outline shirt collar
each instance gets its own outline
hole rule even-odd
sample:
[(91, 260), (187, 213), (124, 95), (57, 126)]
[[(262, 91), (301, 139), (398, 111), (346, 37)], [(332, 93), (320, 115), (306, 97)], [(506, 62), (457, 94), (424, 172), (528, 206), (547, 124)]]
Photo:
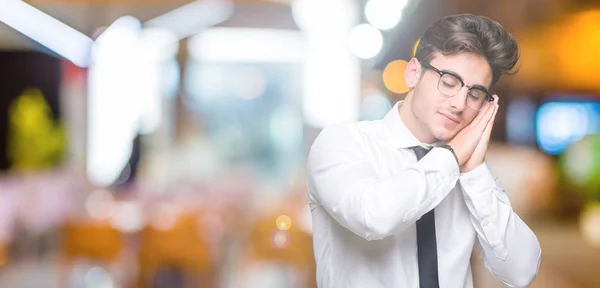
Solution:
[(441, 142), (437, 142), (432, 144), (423, 143), (418, 140), (412, 133), (405, 124), (400, 117), (399, 112), (400, 105), (401, 105), (405, 102), (401, 100), (396, 103), (389, 112), (385, 115), (383, 119), (383, 123), (386, 135), (387, 140), (391, 142), (394, 147), (400, 149), (407, 148), (415, 146), (420, 145), (426, 148), (431, 148), (436, 146), (440, 146), (446, 143)]

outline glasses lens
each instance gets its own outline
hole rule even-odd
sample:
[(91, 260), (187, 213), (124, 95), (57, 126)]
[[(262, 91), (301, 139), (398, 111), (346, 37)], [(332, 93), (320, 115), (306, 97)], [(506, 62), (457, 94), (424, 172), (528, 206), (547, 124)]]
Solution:
[(462, 85), (461, 81), (457, 78), (449, 74), (444, 74), (440, 79), (438, 85), (438, 90), (443, 94), (447, 96), (452, 96), (456, 95), (459, 90), (461, 89)]
[(487, 99), (487, 93), (484, 91), (480, 89), (476, 88), (471, 88), (467, 96), (467, 105), (471, 108), (475, 110), (480, 110), (483, 105)]

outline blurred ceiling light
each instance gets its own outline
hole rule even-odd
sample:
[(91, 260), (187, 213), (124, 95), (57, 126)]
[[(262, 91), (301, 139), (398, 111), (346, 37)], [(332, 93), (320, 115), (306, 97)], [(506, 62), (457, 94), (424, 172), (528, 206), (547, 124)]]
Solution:
[(191, 37), (188, 43), (188, 48), (191, 56), (198, 61), (219, 62), (235, 62), (258, 63), (262, 62), (273, 63), (303, 62), (305, 45), (304, 40), (300, 32), (289, 30), (266, 29), (250, 28), (211, 28), (197, 35)]
[(179, 49), (179, 42), (176, 35), (172, 31), (158, 27), (150, 27), (142, 30), (139, 38), (140, 52), (148, 55), (148, 58), (154, 59), (159, 61), (176, 56)]
[(90, 60), (90, 52), (93, 45), (93, 40), (85, 35), (30, 5), (20, 0), (0, 0), (0, 21), (37, 42), (80, 67), (88, 67)]
[(306, 59), (304, 63), (303, 82), (303, 106), (304, 118), (307, 124), (316, 128), (323, 128), (339, 122), (357, 120), (359, 115), (360, 77), (360, 61), (349, 52), (348, 45), (348, 34), (359, 21), (359, 8), (356, 1), (336, 0), (323, 1), (319, 0), (294, 0), (292, 4), (293, 17), (306, 39), (307, 47)]
[[(302, 31), (311, 31), (311, 33), (332, 33), (349, 29), (357, 20), (353, 15), (354, 10), (350, 1), (338, 0), (330, 0), (326, 1), (318, 0), (294, 0), (292, 3), (292, 14), (295, 22)], [(329, 35), (330, 37), (337, 35)]]
[(135, 88), (137, 95), (137, 106), (139, 113), (139, 125), (140, 133), (144, 134), (148, 134), (154, 131), (160, 126), (162, 119), (162, 99), (164, 95), (161, 88), (166, 79), (165, 74), (165, 66), (168, 61), (176, 61), (175, 58), (179, 50), (179, 43), (175, 34), (168, 30), (156, 27), (143, 29), (139, 35), (138, 42), (135, 68), (136, 72), (133, 76)]
[(161, 103), (165, 64), (175, 60), (179, 47), (177, 36), (169, 30), (159, 27), (150, 27), (142, 30), (142, 25), (138, 19), (130, 16), (123, 16), (118, 19), (98, 37), (92, 51), (93, 59), (89, 70), (88, 125), (87, 174), (93, 184), (100, 186), (115, 184), (123, 168), (127, 167), (134, 139), (138, 133), (147, 134), (156, 130), (161, 125), (162, 109)]
[(182, 39), (198, 33), (207, 28), (213, 26), (226, 20), (233, 14), (233, 2), (230, 0), (197, 0), (148, 21), (144, 26), (155, 27), (160, 27), (171, 31), (176, 35), (178, 39)]
[(131, 16), (122, 16), (116, 20), (97, 37), (92, 49), (92, 62), (97, 62), (98, 58), (103, 56), (98, 56), (98, 50), (105, 54), (119, 54), (123, 49), (122, 45), (127, 45), (128, 49), (133, 49), (137, 41), (138, 35), (141, 30), (141, 24), (139, 20)]
[(383, 45), (383, 37), (380, 31), (376, 28), (368, 24), (361, 24), (354, 27), (350, 33), (348, 40), (349, 49), (354, 55), (362, 59), (368, 59), (372, 58), (377, 55), (380, 51)]
[(88, 81), (88, 123), (87, 176), (94, 185), (104, 186), (112, 184), (118, 177), (121, 171), (128, 162), (132, 149), (133, 140), (140, 127), (139, 119), (140, 115), (139, 94), (132, 80), (137, 79), (139, 70), (136, 64), (136, 57), (140, 56), (138, 43), (141, 25), (138, 20), (130, 16), (118, 18), (97, 40), (93, 49), (93, 61), (90, 67)]
[(365, 15), (368, 21), (375, 27), (382, 30), (386, 30), (390, 29), (394, 27), (398, 24), (401, 19), (402, 15), (402, 10), (406, 5), (408, 1), (406, 0), (370, 0), (365, 7)]

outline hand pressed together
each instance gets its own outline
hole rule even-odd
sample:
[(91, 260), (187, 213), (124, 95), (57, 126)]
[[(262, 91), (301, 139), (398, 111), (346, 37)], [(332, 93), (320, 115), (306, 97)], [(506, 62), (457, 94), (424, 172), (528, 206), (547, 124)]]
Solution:
[(458, 133), (448, 144), (453, 148), (459, 163), (460, 171), (464, 173), (472, 170), (483, 163), (489, 142), (492, 129), (498, 108), (498, 97), (494, 95), (494, 102), (488, 102), (473, 121)]

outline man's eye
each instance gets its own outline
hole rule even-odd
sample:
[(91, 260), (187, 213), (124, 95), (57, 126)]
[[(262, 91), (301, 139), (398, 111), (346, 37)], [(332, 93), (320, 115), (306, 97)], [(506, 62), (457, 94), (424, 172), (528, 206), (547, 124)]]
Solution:
[(452, 88), (456, 87), (457, 85), (457, 83), (456, 82), (442, 81), (442, 83), (445, 87)]

